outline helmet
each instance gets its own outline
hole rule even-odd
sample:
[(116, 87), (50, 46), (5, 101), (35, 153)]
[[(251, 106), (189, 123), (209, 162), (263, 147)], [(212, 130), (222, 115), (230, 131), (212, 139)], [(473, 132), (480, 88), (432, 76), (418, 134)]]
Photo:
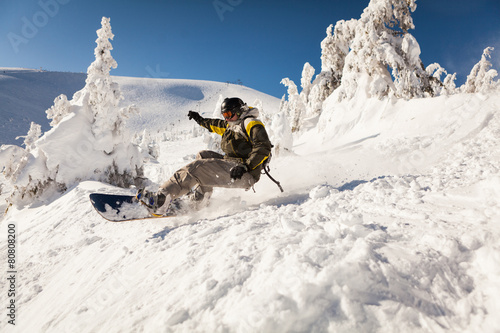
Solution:
[(239, 98), (234, 97), (232, 98), (226, 98), (223, 102), (221, 106), (221, 112), (225, 119), (228, 120), (232, 118), (236, 115), (238, 115), (238, 117), (242, 114), (244, 110), (243, 108), (246, 104)]

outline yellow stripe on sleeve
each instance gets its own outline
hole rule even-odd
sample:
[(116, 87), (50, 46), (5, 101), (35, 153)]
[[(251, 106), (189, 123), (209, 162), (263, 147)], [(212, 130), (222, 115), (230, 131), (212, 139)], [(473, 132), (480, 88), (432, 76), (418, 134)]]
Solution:
[(226, 130), (225, 126), (224, 128), (215, 126), (214, 125), (210, 125), (210, 130), (213, 132), (222, 136), (225, 132)]
[(256, 169), (257, 167), (264, 163), (264, 161), (266, 161), (269, 157), (270, 156), (266, 156), (262, 161), (255, 166), (252, 170)]

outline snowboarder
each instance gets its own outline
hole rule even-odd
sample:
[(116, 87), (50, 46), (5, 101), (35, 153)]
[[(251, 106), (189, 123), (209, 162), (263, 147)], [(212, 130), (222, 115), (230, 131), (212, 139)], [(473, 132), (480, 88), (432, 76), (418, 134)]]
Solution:
[(210, 197), (214, 187), (238, 188), (249, 189), (260, 179), (261, 171), (266, 161), (270, 156), (272, 146), (263, 124), (258, 118), (260, 111), (256, 108), (250, 107), (239, 98), (226, 98), (221, 105), (221, 113), (225, 120), (204, 118), (198, 112), (189, 111), (188, 118), (195, 121), (201, 126), (212, 132), (222, 135), (221, 146), (225, 156), (213, 151), (206, 150), (199, 152), (195, 160), (175, 172), (173, 176), (161, 186), (158, 192), (153, 193), (143, 189), (138, 191), (137, 198), (149, 207), (154, 215), (164, 215), (169, 214), (169, 208), (174, 200), (188, 193), (192, 200), (199, 201)]

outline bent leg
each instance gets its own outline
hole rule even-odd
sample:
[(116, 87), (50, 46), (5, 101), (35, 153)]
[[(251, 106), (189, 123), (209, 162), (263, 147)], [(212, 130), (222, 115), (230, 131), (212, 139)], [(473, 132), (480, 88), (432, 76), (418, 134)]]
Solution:
[(241, 179), (235, 180), (231, 179), (230, 174), (230, 169), (239, 163), (218, 158), (210, 158), (208, 159), (199, 159), (192, 162), (175, 172), (171, 178), (160, 187), (160, 191), (171, 195), (173, 199), (184, 195), (190, 192), (195, 186), (199, 186), (204, 190), (210, 190), (214, 187), (239, 188), (249, 189), (255, 182), (254, 178), (246, 172)]
[[(209, 186), (202, 186), (198, 184), (193, 191), (192, 201), (200, 201), (204, 199), (205, 198), (209, 198), (211, 195), (213, 191), (213, 187)], [(223, 159), (224, 157), (223, 155), (214, 151), (208, 150), (202, 150), (201, 152), (200, 150), (196, 156), (196, 159)]]

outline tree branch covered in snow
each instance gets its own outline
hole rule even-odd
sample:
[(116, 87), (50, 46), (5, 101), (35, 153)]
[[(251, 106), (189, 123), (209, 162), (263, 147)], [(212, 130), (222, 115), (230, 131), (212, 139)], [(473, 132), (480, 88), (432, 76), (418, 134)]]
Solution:
[(52, 119), (51, 126), (54, 127), (65, 117), (71, 112), (71, 105), (68, 100), (66, 95), (62, 94), (54, 99), (54, 105), (46, 111), (47, 117), (48, 119)]
[(488, 58), (491, 58), (491, 52), (495, 49), (492, 47), (487, 47), (483, 52), (481, 59), (473, 68), (468, 76), (465, 84), (461, 87), (462, 91), (467, 93), (482, 92), (487, 92), (500, 86), (499, 85), (498, 81), (494, 82), (494, 78), (498, 76), (498, 71), (491, 69), (492, 65)]
[[(35, 143), (39, 138), (42, 134), (41, 127), (40, 125), (33, 122), (31, 122), (30, 128), (26, 136), (22, 136), (23, 139), (24, 137), (24, 146), (26, 147), (26, 151), (30, 151), (34, 149), (35, 147)], [(19, 139), (21, 137), (19, 137), (15, 139)]]

